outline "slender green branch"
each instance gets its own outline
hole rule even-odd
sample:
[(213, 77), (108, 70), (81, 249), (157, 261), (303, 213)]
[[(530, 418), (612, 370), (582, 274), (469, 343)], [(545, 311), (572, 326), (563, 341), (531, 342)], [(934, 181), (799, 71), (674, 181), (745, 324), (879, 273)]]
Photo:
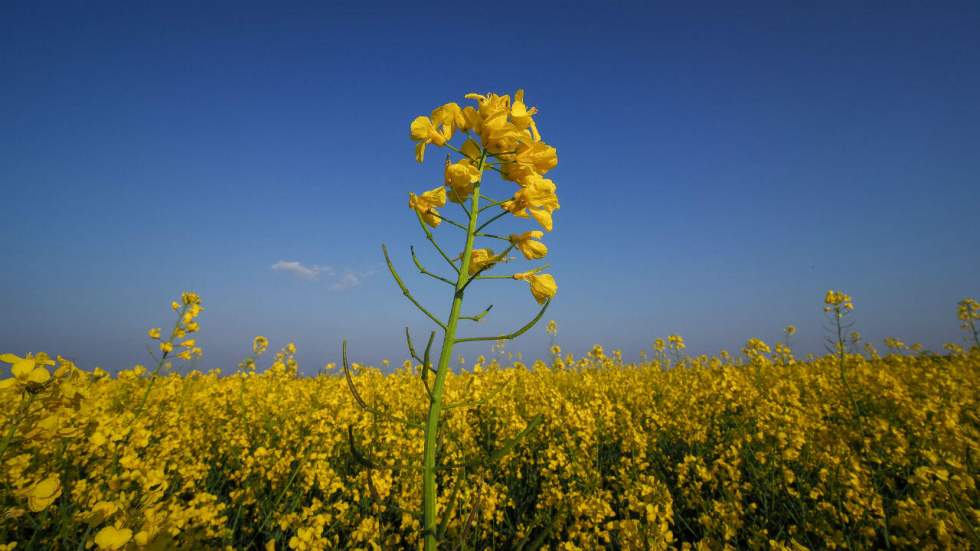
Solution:
[(424, 353), (424, 358), (423, 363), (424, 367), (430, 370), (434, 371), (431, 366), (430, 353), (431, 349), (434, 339), (435, 335), (435, 331), (431, 331)]
[(504, 237), (493, 234), (483, 233), (477, 233), (479, 234), (475, 234), (479, 237), (483, 237), (495, 239), (510, 242), (510, 240), (508, 237)]
[(411, 357), (417, 361), (421, 363), (422, 361), (417, 354), (414, 347), (411, 337), (410, 332), (408, 327), (406, 325), (405, 331), (407, 346)]
[(472, 337), (455, 339), (455, 343), (482, 341), (511, 340), (523, 334), (536, 324), (544, 314), (550, 304), (551, 300), (547, 300), (544, 304), (535, 317), (529, 322), (518, 330), (509, 334), (493, 337)]
[[(509, 275), (489, 275), (476, 277), (475, 279), (513, 279), (514, 274)], [(551, 266), (549, 264), (545, 264), (530, 271), (530, 273), (537, 273), (546, 269)]]
[(443, 221), (449, 224), (461, 229), (465, 231), (469, 229), (467, 227), (453, 220), (443, 216), (436, 212), (430, 210), (430, 214), (431, 214)]
[(386, 246), (382, 244), (383, 252), (387, 265), (393, 277), (405, 296), (421, 311), (443, 329), (447, 328), (445, 324), (420, 304), (411, 294), (403, 282), (395, 269), (391, 260), (390, 259)]
[(492, 217), (485, 222), (476, 229), (477, 234), (483, 230), (483, 229), (493, 222), (497, 220), (510, 213), (509, 211), (505, 210)]
[(459, 269), (446, 253), (442, 249), (435, 240), (433, 235), (422, 217), (420, 213), (416, 213), (420, 225), (426, 236), (426, 237), (444, 259), (454, 270), (458, 275)]
[(458, 319), (463, 319), (478, 322), (484, 317), (488, 314), (493, 307), (492, 303), (483, 311), (479, 314), (472, 316), (462, 316)]
[(431, 388), (429, 386), (427, 378), (428, 374), (431, 369), (430, 356), (431, 347), (435, 336), (435, 331), (431, 331), (424, 353), (424, 358), (422, 361), (422, 367), (420, 371), (420, 377), (431, 404), (434, 398)]
[(414, 245), (410, 247), (412, 259), (416, 266), (419, 270), (421, 274), (427, 275), (433, 278), (443, 282), (451, 286), (455, 287), (455, 283), (446, 278), (433, 273), (424, 268), (417, 256), (414, 249)]

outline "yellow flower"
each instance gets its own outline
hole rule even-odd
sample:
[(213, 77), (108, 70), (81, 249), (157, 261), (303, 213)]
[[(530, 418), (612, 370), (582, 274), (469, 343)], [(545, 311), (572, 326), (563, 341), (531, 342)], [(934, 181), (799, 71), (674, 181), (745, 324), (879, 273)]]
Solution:
[(668, 340), (669, 346), (673, 349), (678, 350), (682, 350), (686, 348), (686, 345), (683, 338), (679, 335), (674, 335), (668, 336)]
[(511, 234), (509, 239), (512, 244), (521, 251), (525, 258), (530, 260), (543, 258), (548, 252), (547, 246), (540, 242), (534, 240), (543, 238), (543, 232), (537, 230), (533, 230), (519, 234)]
[(511, 200), (505, 201), (502, 207), (518, 217), (527, 217), (527, 212), (547, 231), (553, 230), (552, 212), (560, 207), (556, 193), (556, 187), (553, 181), (532, 173), (526, 180), (526, 184), (516, 192)]
[(441, 136), (447, 136), (446, 139), (449, 140), (456, 129), (465, 127), (467, 122), (459, 105), (453, 102), (450, 102), (434, 109), (431, 114), (431, 120), (434, 125), (441, 125), (442, 129)]
[(530, 143), (522, 143), (518, 145), (514, 154), (501, 155), (500, 158), (506, 161), (501, 167), (503, 175), (506, 179), (523, 184), (531, 174), (543, 175), (558, 164), (557, 152), (555, 148), (539, 141)]
[(962, 299), (958, 304), (958, 319), (965, 322), (972, 320), (980, 319), (980, 303), (971, 298)]
[(663, 352), (665, 349), (665, 341), (661, 338), (656, 338), (653, 347), (657, 352)]
[(485, 248), (472, 250), (468, 272), (471, 276), (475, 274), (479, 271), (501, 260), (491, 249)]
[(467, 199), (472, 193), (476, 183), (480, 180), (481, 174), (479, 169), (474, 165), (472, 161), (465, 159), (460, 160), (455, 163), (450, 163), (447, 157), (445, 167), (445, 183), (450, 189), (449, 198), (455, 202), (460, 203)]
[(537, 302), (541, 304), (553, 297), (557, 291), (557, 285), (554, 278), (551, 274), (541, 274), (533, 272), (516, 273), (512, 277), (517, 280), (523, 280), (529, 282), (531, 292)]
[(839, 311), (849, 311), (854, 309), (852, 300), (850, 296), (841, 291), (828, 290), (825, 296), (825, 306), (824, 311), (829, 312), (832, 310)]
[(436, 227), (441, 223), (441, 219), (437, 215), (436, 208), (445, 206), (447, 198), (445, 188), (440, 186), (440, 187), (424, 192), (421, 196), (417, 196), (413, 193), (410, 193), (409, 206), (422, 216), (423, 221), (431, 227)]
[(189, 339), (180, 343), (180, 346), (187, 348), (192, 348), (196, 346), (196, 341), (193, 339)]
[(169, 342), (161, 342), (159, 346), (162, 352), (167, 353), (171, 352), (173, 349), (173, 344)]
[(159, 340), (161, 335), (161, 329), (159, 328), (152, 328), (148, 331), (148, 335), (151, 339), (158, 340)]
[(420, 116), (413, 120), (410, 126), (410, 135), (412, 140), (417, 142), (416, 147), (416, 159), (419, 163), (423, 162), (425, 146), (430, 143), (440, 146), (444, 145), (451, 137), (451, 127), (443, 126), (441, 133), (429, 118), (424, 116)]
[(267, 349), (269, 345), (269, 342), (267, 338), (263, 336), (256, 336), (253, 341), (253, 353), (256, 355), (260, 355), (264, 353)]
[(61, 494), (61, 486), (59, 477), (56, 475), (51, 475), (35, 484), (25, 492), (28, 502), (30, 510), (34, 512), (39, 512), (44, 510), (56, 500)]
[(0, 361), (12, 364), (10, 369), (11, 375), (14, 377), (0, 382), (0, 388), (4, 388), (12, 386), (16, 383), (26, 386), (33, 383), (39, 385), (46, 383), (50, 378), (50, 373), (44, 365), (54, 365), (53, 361), (48, 359), (46, 355), (39, 354), (35, 357), (28, 356), (24, 358), (19, 357), (13, 354), (4, 354), (0, 356)]
[(95, 542), (99, 549), (106, 550), (114, 550), (119, 549), (126, 545), (132, 538), (133, 532), (129, 529), (119, 529), (110, 525), (101, 529), (95, 536)]
[[(199, 306), (201, 302), (200, 296), (193, 292), (184, 292), (181, 297), (184, 305), (193, 306)], [(192, 309), (195, 313), (195, 317), (201, 308)]]
[(96, 526), (115, 513), (120, 508), (114, 503), (106, 501), (98, 501), (85, 516), (86, 522), (92, 527)]
[(515, 94), (510, 113), (513, 124), (520, 129), (525, 129), (530, 128), (534, 141), (536, 142), (540, 141), (540, 136), (532, 116), (537, 113), (537, 109), (533, 107), (528, 109), (524, 102), (524, 89), (519, 89)]

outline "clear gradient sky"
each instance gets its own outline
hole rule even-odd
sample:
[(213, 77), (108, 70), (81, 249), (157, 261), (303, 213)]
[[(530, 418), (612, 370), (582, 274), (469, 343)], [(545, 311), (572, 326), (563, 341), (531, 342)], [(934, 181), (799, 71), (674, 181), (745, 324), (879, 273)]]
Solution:
[[(802, 353), (822, 350), (822, 294), (831, 287), (854, 295), (856, 328), (876, 342), (893, 335), (934, 348), (959, 339), (955, 302), (980, 293), (980, 2), (681, 3), (446, 3), (213, 3), (3, 2), (0, 6), (0, 247), (0, 352), (59, 352), (88, 369), (98, 366), (113, 370), (146, 361), (146, 329), (173, 323), (167, 304), (184, 289), (203, 296), (201, 367), (233, 370), (255, 334), (269, 336), (274, 348), (294, 339), (305, 372), (337, 360), (341, 338), (348, 337), (355, 360), (405, 359), (401, 329), (408, 323), (420, 337), (430, 324), (403, 298), (385, 270), (379, 244), (386, 242), (411, 289), (437, 313), (449, 311), (444, 289), (414, 272), (407, 248), (414, 243), (435, 263), (407, 205), (407, 194), (431, 188), (441, 181), (441, 153), (431, 148), (427, 164), (416, 165), (407, 127), (414, 117), (468, 92), (526, 90), (545, 140), (557, 147), (561, 163), (551, 172), (562, 204), (547, 242), (559, 292), (547, 317), (559, 322), (559, 344), (578, 355), (597, 342), (633, 358), (657, 336), (679, 332), (695, 354), (738, 349), (749, 336), (774, 341), (787, 323), (800, 327), (795, 343)], [(489, 335), (518, 327), (537, 310), (524, 284), (490, 281), (466, 300), (475, 313), (493, 298), (495, 309), (478, 330)], [(548, 346), (543, 324), (510, 348), (541, 357)], [(481, 344), (461, 348), (468, 360), (489, 348)], [(272, 268), (290, 261), (317, 273)], [(500, 231), (532, 228), (514, 222)], [(441, 237), (460, 239), (447, 227)]]

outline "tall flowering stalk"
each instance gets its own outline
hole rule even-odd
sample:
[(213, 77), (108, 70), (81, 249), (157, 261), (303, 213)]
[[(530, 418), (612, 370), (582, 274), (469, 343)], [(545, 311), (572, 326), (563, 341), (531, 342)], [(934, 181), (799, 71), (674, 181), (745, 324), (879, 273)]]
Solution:
[[(549, 252), (541, 237), (553, 230), (553, 212), (559, 208), (555, 182), (543, 176), (558, 162), (556, 149), (542, 141), (534, 117), (538, 109), (526, 107), (523, 90), (518, 90), (514, 96), (492, 94), (466, 94), (476, 104), (461, 108), (457, 103), (448, 103), (433, 110), (430, 116), (418, 116), (410, 124), (410, 135), (415, 144), (416, 161), (423, 162), (427, 145), (447, 148), (443, 184), (419, 194), (409, 193), (409, 207), (414, 210), (426, 238), (453, 271), (447, 278), (426, 269), (412, 249), (411, 256), (419, 272), (454, 288), (448, 318), (440, 319), (415, 299), (396, 270), (384, 245), (383, 250), (389, 270), (404, 295), (441, 330), (443, 336), (437, 367), (433, 368), (429, 357), (436, 331), (431, 334), (423, 357), (419, 357), (406, 329), (409, 352), (421, 365), (421, 377), (428, 399), (428, 413), (424, 424), (423, 483), (423, 533), (425, 550), (435, 549), (455, 504), (450, 503), (441, 523), (437, 520), (436, 501), (437, 495), (436, 472), (440, 418), (443, 411), (468, 406), (474, 403), (443, 404), (443, 395), (454, 345), (465, 342), (511, 340), (526, 332), (541, 319), (558, 289), (553, 276), (543, 272), (547, 265), (507, 275), (486, 274), (497, 265), (510, 261), (509, 254), (515, 249), (528, 260), (539, 260)], [(462, 315), (464, 293), (475, 280), (509, 279), (528, 282), (532, 296), (541, 306), (536, 316), (522, 327), (505, 335), (457, 337), (459, 320), (479, 321), (488, 314), (492, 305), (476, 315)], [(444, 223), (464, 233), (464, 244), (459, 255), (452, 256), (438, 243), (432, 230)], [(489, 226), (508, 215), (535, 222), (541, 227), (504, 236), (485, 231)], [(484, 192), (484, 176), (488, 171), (497, 172), (504, 181), (514, 185), (510, 197), (504, 200), (493, 199)], [(361, 407), (377, 415), (415, 426), (420, 425), (390, 415), (368, 405), (358, 394), (350, 372), (344, 343), (344, 365), (350, 390)], [(456, 203), (465, 217), (463, 222), (458, 222), (439, 212), (448, 202)], [(538, 417), (492, 457), (497, 458), (514, 446), (519, 438), (541, 421)], [(477, 247), (477, 240), (499, 241), (504, 248), (499, 254), (489, 247)], [(458, 133), (463, 138), (458, 146), (451, 143)], [(481, 216), (488, 211), (493, 215), (481, 221)]]

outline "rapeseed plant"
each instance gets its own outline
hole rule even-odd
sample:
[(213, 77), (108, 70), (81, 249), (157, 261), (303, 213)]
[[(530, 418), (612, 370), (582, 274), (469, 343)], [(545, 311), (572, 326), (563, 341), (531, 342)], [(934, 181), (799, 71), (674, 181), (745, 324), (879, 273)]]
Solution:
[[(555, 183), (543, 176), (558, 163), (556, 149), (542, 141), (534, 117), (538, 109), (525, 105), (523, 89), (513, 96), (493, 94), (466, 94), (466, 99), (475, 101), (476, 105), (462, 108), (456, 103), (448, 103), (434, 109), (430, 116), (418, 116), (410, 124), (410, 137), (416, 144), (416, 161), (422, 163), (427, 145), (447, 148), (461, 157), (453, 162), (449, 153), (444, 161), (444, 181), (442, 185), (419, 194), (409, 193), (409, 208), (414, 210), (425, 236), (451, 268), (452, 274), (446, 278), (425, 268), (412, 248), (411, 256), (419, 272), (454, 288), (448, 317), (444, 320), (434, 315), (414, 298), (397, 272), (384, 245), (383, 250), (389, 270), (404, 295), (442, 330), (442, 342), (436, 367), (429, 360), (435, 332), (431, 332), (423, 357), (418, 357), (407, 329), (406, 334), (410, 354), (417, 361), (428, 404), (425, 424), (393, 416), (367, 403), (359, 394), (351, 376), (346, 354), (346, 341), (343, 346), (345, 372), (349, 388), (358, 404), (375, 416), (423, 430), (422, 477), (422, 533), (425, 550), (433, 550), (445, 534), (446, 524), (439, 521), (437, 509), (439, 497), (437, 475), (442, 412), (482, 404), (486, 399), (445, 404), (444, 393), (454, 346), (466, 342), (514, 339), (530, 329), (543, 315), (558, 289), (553, 275), (542, 272), (547, 266), (508, 275), (485, 274), (498, 265), (510, 261), (508, 254), (516, 248), (527, 260), (539, 260), (548, 254), (547, 246), (541, 241), (545, 233), (535, 229), (503, 236), (485, 232), (489, 225), (509, 214), (519, 218), (532, 218), (547, 232), (553, 229), (553, 212), (559, 208)], [(512, 279), (528, 282), (533, 298), (543, 306), (530, 322), (509, 334), (485, 337), (456, 337), (460, 320), (478, 321), (488, 314), (492, 305), (474, 316), (463, 316), (461, 310), (465, 292), (472, 282), (483, 279)], [(452, 259), (439, 244), (430, 228), (438, 228), (444, 222), (463, 232), (463, 250)], [(503, 180), (517, 186), (510, 199), (502, 201), (489, 198), (484, 189), (484, 175), (487, 170), (497, 171)], [(465, 217), (464, 223), (456, 222), (439, 211), (448, 202), (457, 203)], [(495, 252), (491, 247), (475, 247), (477, 239), (497, 240), (507, 244), (502, 252)], [(443, 514), (445, 521), (457, 506), (458, 485), (453, 491)], [(523, 421), (523, 435), (541, 421), (537, 418)], [(480, 214), (491, 209), (499, 212), (481, 223)], [(465, 135), (458, 147), (451, 143), (457, 133)], [(506, 452), (515, 445), (513, 441), (500, 449)]]

